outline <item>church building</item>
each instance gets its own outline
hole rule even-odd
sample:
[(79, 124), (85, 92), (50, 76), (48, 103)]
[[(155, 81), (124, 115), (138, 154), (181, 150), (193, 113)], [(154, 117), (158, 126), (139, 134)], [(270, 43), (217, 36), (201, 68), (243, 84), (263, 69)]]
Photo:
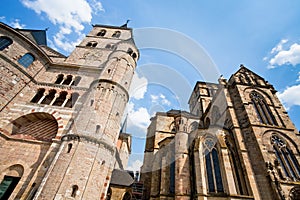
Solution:
[(227, 80), (223, 76), (219, 78), (218, 83), (197, 82), (189, 100), (189, 111), (173, 110), (166, 112), (159, 112), (151, 119), (151, 123), (148, 129), (141, 178), (145, 186), (144, 199), (157, 200), (243, 200), (300, 200), (300, 135), (277, 96), (274, 87), (263, 78), (242, 65), (239, 70)]
[(0, 168), (0, 200), (12, 200), (16, 199), (27, 200), (75, 199), (90, 200), (101, 199), (126, 200), (131, 198), (131, 185), (134, 179), (124, 169), (127, 164), (129, 154), (131, 150), (131, 135), (122, 132), (122, 120), (125, 107), (129, 99), (128, 92), (134, 72), (139, 54), (133, 40), (132, 29), (128, 28), (126, 23), (122, 26), (115, 26), (93, 25), (91, 32), (87, 35), (68, 57), (67, 57), (47, 46), (46, 30), (15, 29), (0, 22)]

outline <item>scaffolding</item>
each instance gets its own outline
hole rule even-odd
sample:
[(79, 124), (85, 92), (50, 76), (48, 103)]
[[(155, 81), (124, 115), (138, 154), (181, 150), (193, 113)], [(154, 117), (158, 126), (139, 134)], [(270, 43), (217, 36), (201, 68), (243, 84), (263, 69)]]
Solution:
[(132, 200), (142, 200), (143, 195), (144, 185), (141, 181), (135, 181), (132, 186)]

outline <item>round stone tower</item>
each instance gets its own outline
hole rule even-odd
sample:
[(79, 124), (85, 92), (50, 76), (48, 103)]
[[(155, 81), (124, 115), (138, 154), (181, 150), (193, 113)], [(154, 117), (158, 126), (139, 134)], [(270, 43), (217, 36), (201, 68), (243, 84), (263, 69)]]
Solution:
[(132, 30), (125, 26), (119, 27), (94, 25), (93, 29), (76, 48), (66, 60), (65, 63), (69, 65), (80, 65), (78, 74), (84, 74), (88, 71), (94, 71), (94, 79), (90, 81), (89, 87), (76, 104), (74, 113), (69, 123), (69, 130), (61, 139), (62, 143), (58, 153), (52, 162), (46, 175), (34, 199), (67, 199), (71, 198), (80, 199), (105, 199), (113, 169), (116, 161), (115, 156), (116, 146), (121, 127), (121, 122), (129, 96), (128, 92), (135, 68), (138, 57), (138, 51), (132, 39)]

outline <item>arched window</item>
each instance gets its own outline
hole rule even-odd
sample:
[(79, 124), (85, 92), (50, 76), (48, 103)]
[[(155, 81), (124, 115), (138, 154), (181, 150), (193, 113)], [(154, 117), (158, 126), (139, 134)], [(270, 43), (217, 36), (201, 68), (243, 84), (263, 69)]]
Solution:
[(97, 135), (100, 131), (101, 126), (100, 125), (96, 125), (96, 133)]
[(65, 106), (66, 107), (72, 108), (75, 104), (78, 98), (79, 98), (79, 94), (77, 93), (72, 93), (71, 97), (67, 102)]
[(237, 190), (237, 194), (248, 195), (249, 195), (249, 193), (247, 189), (247, 186), (244, 173), (243, 172), (242, 165), (241, 167), (242, 161), (240, 160), (240, 156), (239, 156), (235, 145), (233, 140), (231, 139), (229, 135), (227, 135), (226, 138), (226, 144), (228, 148), (228, 150), (230, 161), (233, 171), (233, 173)]
[(256, 92), (251, 92), (250, 97), (257, 113), (259, 119), (261, 123), (267, 124), (270, 125), (275, 125), (277, 126), (278, 124), (268, 105), (262, 95), (261, 95)]
[(4, 50), (6, 48), (13, 43), (12, 39), (9, 38), (4, 36), (1, 36), (0, 39), (0, 51)]
[(136, 59), (137, 56), (136, 53), (133, 53), (132, 56), (133, 59)]
[(40, 88), (39, 90), (38, 88), (38, 91), (31, 101), (33, 103), (38, 103), (41, 98), (43, 97), (45, 90), (44, 88)]
[(70, 153), (73, 145), (71, 144), (73, 143), (70, 143), (68, 144), (67, 153)]
[(41, 103), (42, 104), (46, 104), (50, 105), (50, 104), (54, 98), (56, 93), (56, 90), (50, 90), (48, 94), (43, 100)]
[(106, 34), (106, 30), (103, 29), (99, 32), (98, 32), (97, 36), (104, 36)]
[(205, 163), (207, 180), (208, 188), (208, 192), (217, 193), (223, 193), (224, 191), (221, 174), (220, 165), (218, 155), (218, 153), (215, 146), (215, 141), (211, 138), (207, 138), (204, 142), (204, 147)]
[(14, 190), (22, 176), (23, 176), (24, 171), (24, 167), (22, 165), (16, 164), (10, 166), (0, 173), (5, 176), (1, 176), (1, 178), (3, 178), (0, 184), (0, 199), (3, 200), (9, 199), (10, 196)]
[(71, 198), (72, 197), (76, 197), (78, 189), (78, 186), (77, 185), (73, 185), (72, 188)]
[(20, 179), (20, 177), (8, 176), (5, 175), (3, 180), (2, 181), (0, 185), (0, 199), (9, 199), (10, 196), (13, 191), (18, 183)]
[(133, 53), (133, 51), (130, 47), (127, 51), (127, 53), (131, 56)]
[(56, 78), (55, 84), (61, 84), (63, 80), (64, 75), (63, 74), (59, 74), (58, 76), (57, 74), (57, 80)]
[(88, 47), (96, 47), (98, 43), (93, 41), (89, 42), (85, 45)]
[(128, 48), (127, 53), (134, 59), (137, 57), (136, 52), (135, 54), (131, 48)]
[(35, 58), (31, 53), (27, 53), (21, 57), (18, 61), (18, 63), (19, 63), (25, 67), (26, 68), (30, 66), (33, 62), (35, 59)]
[(61, 93), (60, 91), (60, 94), (58, 98), (56, 98), (55, 102), (52, 104), (55, 106), (62, 106), (62, 105), (66, 99), (66, 97), (68, 93), (66, 91), (62, 91)]
[(81, 79), (81, 77), (80, 76), (76, 76), (73, 82), (72, 81), (72, 85), (77, 86), (79, 83)]
[(170, 178), (169, 182), (170, 180), (169, 190), (170, 194), (175, 194), (175, 158), (173, 153), (172, 155), (171, 162), (169, 170), (170, 170)]
[(69, 85), (72, 81), (72, 77), (73, 79), (72, 75), (67, 75), (67, 77), (63, 82), (62, 84), (65, 85)]
[(107, 49), (109, 49), (113, 50), (117, 47), (113, 44), (108, 44), (104, 47)]
[(285, 140), (275, 134), (274, 133), (271, 137), (271, 143), (272, 143), (275, 154), (278, 161), (286, 176), (287, 177), (293, 180), (299, 180), (300, 178), (300, 167), (298, 162), (295, 156), (292, 151), (289, 147)]
[(121, 32), (119, 31), (115, 31), (113, 35), (112, 36), (112, 37), (119, 38), (121, 34)]

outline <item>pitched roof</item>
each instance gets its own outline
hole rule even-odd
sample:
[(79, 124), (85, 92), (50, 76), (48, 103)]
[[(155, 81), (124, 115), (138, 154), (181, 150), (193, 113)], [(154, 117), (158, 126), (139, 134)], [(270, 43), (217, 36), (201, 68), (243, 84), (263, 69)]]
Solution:
[(134, 180), (127, 171), (118, 169), (114, 169), (112, 173), (111, 180), (110, 184), (112, 185), (127, 186), (131, 186), (133, 184)]

